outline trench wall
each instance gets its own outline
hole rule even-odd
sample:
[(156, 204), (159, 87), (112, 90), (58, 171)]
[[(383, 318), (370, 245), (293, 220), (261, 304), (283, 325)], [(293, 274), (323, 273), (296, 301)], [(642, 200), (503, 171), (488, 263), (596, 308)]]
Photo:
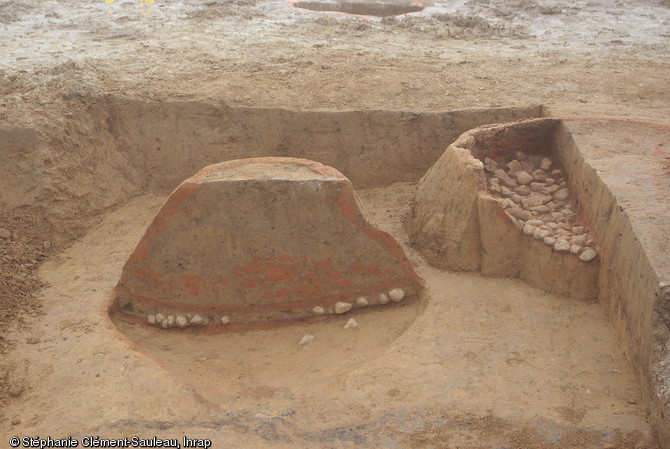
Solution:
[[(455, 270), (479, 271), (488, 276), (520, 277), (533, 286), (578, 299), (598, 298), (616, 331), (635, 370), (662, 449), (670, 448), (670, 289), (667, 279), (661, 279), (647, 255), (629, 216), (597, 172), (584, 158), (566, 125), (556, 119), (540, 119), (505, 125), (484, 127), (466, 133), (457, 139), (422, 179), (419, 185), (412, 215), (406, 224), (412, 242), (432, 265)], [(573, 256), (557, 254), (538, 240), (522, 234), (496, 200), (488, 194), (482, 164), (479, 158), (517, 150), (546, 152), (557, 158), (567, 173), (568, 187), (576, 199), (577, 210), (592, 233), (600, 252), (599, 258), (586, 264)]]
[(417, 181), (439, 156), (445, 144), (467, 130), (486, 123), (503, 122), (542, 116), (543, 106), (484, 109), (438, 112), (366, 111), (296, 111), (271, 108), (241, 108), (201, 102), (136, 101), (105, 96), (90, 98), (75, 98), (65, 111), (52, 111), (51, 115), (62, 114), (57, 120), (39, 121), (24, 127), (0, 125), (0, 213), (27, 206), (37, 209), (58, 233), (52, 237), (57, 242), (67, 241), (81, 234), (95, 216), (147, 191), (168, 192), (205, 166), (227, 160), (252, 157), (277, 156), (306, 158), (335, 167), (351, 180), (356, 188), (380, 186), (400, 181)]
[(586, 162), (566, 125), (562, 123), (554, 132), (554, 143), (561, 150), (555, 152), (569, 173), (569, 187), (581, 200), (580, 207), (590, 219), (588, 226), (594, 230), (594, 234), (601, 251), (599, 272), (599, 300), (617, 331), (625, 350), (637, 373), (661, 447), (670, 449), (670, 331), (663, 319), (664, 311), (670, 304), (670, 290), (667, 285), (667, 278), (663, 283), (649, 259), (625, 210), (594, 168)]

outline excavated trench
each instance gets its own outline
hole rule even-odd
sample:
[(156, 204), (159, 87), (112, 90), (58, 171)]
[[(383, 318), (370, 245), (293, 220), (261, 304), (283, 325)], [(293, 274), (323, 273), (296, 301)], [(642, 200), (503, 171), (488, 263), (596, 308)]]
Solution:
[(335, 2), (329, 1), (306, 1), (302, 0), (293, 2), (290, 5), (295, 8), (321, 12), (336, 12), (364, 16), (388, 17), (402, 15), (421, 11), (425, 8), (422, 3), (415, 1), (388, 1), (376, 2), (354, 1), (339, 1)]
[[(115, 269), (133, 274), (132, 300), (120, 299), (117, 274), (103, 300), (85, 305), (84, 312), (111, 316), (122, 340), (192, 388), (203, 401), (247, 410), (261, 401), (288, 414), (299, 398), (334, 398), (324, 415), (336, 416), (341, 403), (361, 401), (359, 393), (341, 396), (329, 390), (331, 383), (375, 390), (374, 385), (355, 376), (396, 373), (409, 392), (416, 372), (438, 385), (451, 374), (448, 365), (418, 370), (432, 361), (424, 349), (456, 337), (441, 329), (458, 328), (457, 323), (432, 322), (438, 316), (470, 312), (467, 305), (449, 306), (450, 297), (477, 298), (476, 279), (450, 272), (479, 272), (501, 289), (516, 290), (500, 278), (520, 278), (538, 291), (575, 301), (582, 308), (597, 300), (604, 306), (631, 363), (660, 442), (668, 435), (668, 395), (663, 374), (650, 368), (669, 355), (657, 342), (668, 338), (668, 328), (659, 317), (670, 300), (616, 198), (582, 156), (565, 122), (542, 118), (542, 107), (503, 108), (427, 113), (385, 111), (313, 112), (255, 108), (238, 108), (194, 102), (171, 103), (95, 99), (63, 122), (62, 133), (45, 136), (31, 129), (3, 129), (0, 138), (12, 151), (1, 153), (0, 203), (10, 209), (24, 206), (48, 211), (46, 217), (66, 241), (102, 214), (121, 207), (120, 212), (108, 214), (102, 226), (122, 227), (131, 211), (142, 218)], [(300, 308), (285, 302), (267, 312), (243, 293), (262, 291), (257, 280), (236, 288), (237, 299), (208, 315), (214, 296), (201, 297), (202, 285), (193, 290), (194, 273), (174, 275), (175, 267), (169, 268), (170, 289), (181, 282), (171, 310), (159, 296), (167, 291), (159, 274), (177, 256), (189, 266), (208, 260), (197, 253), (210, 250), (215, 227), (197, 228), (204, 221), (221, 222), (220, 216), (199, 214), (217, 209), (216, 201), (197, 200), (184, 209), (184, 219), (159, 247), (162, 252), (180, 239), (182, 246), (157, 258), (151, 267), (135, 265), (142, 250), (141, 233), (153, 238), (178, 211), (168, 206), (186, 184), (180, 184), (206, 166), (230, 160), (271, 156), (315, 161), (338, 170), (350, 185), (361, 215), (351, 223), (378, 222), (397, 239), (408, 256), (397, 256), (419, 272), (421, 286), (381, 281), (374, 288), (353, 290), (315, 302), (301, 286)], [(245, 240), (230, 254), (236, 258), (248, 253), (276, 256), (294, 268), (300, 259), (320, 268), (336, 257), (327, 246), (296, 249), (296, 245), (264, 251), (273, 239), (257, 241), (251, 236), (274, 231), (276, 227), (243, 229), (243, 221), (230, 220), (224, 233), (233, 241), (246, 230)], [(298, 205), (265, 198), (241, 195), (258, 179), (245, 174), (217, 213), (226, 218), (235, 210), (271, 223), (277, 216), (266, 211)], [(278, 199), (297, 185), (311, 185), (318, 193), (322, 182), (292, 174), (279, 176)], [(282, 282), (288, 265), (261, 264), (266, 282)], [(310, 195), (308, 199), (330, 211), (347, 201)], [(360, 241), (346, 234), (338, 248), (353, 258)], [(285, 210), (283, 217), (299, 217), (303, 224), (318, 207), (310, 206), (302, 210)], [(141, 212), (123, 204), (148, 193), (158, 195), (159, 201), (139, 200)], [(351, 268), (364, 279), (376, 270), (371, 262)], [(401, 286), (405, 300), (377, 302)], [(458, 397), (458, 384), (445, 383), (446, 399)], [(504, 362), (506, 369), (524, 362), (518, 353)], [(419, 389), (416, 402), (436, 400)], [(353, 306), (341, 313), (333, 312), (343, 300)], [(65, 157), (74, 147), (81, 157), (76, 162)], [(418, 371), (405, 376), (402, 366), (415, 366)], [(319, 226), (336, 220), (326, 212)], [(188, 310), (178, 308), (188, 291)], [(590, 429), (609, 424), (595, 421), (587, 425)], [(199, 274), (212, 272), (205, 261)], [(419, 340), (423, 346), (403, 348)], [(206, 257), (218, 260), (216, 250)]]

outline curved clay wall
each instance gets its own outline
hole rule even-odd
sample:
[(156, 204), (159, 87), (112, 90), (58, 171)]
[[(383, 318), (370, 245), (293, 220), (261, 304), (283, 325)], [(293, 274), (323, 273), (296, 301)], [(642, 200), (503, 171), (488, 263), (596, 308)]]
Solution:
[[(586, 162), (566, 125), (556, 119), (539, 119), (510, 124), (484, 127), (467, 132), (454, 142), (420, 182), (412, 215), (406, 224), (412, 240), (431, 264), (454, 270), (480, 270), (484, 275), (518, 277), (537, 287), (579, 299), (598, 298), (618, 332), (624, 347), (637, 372), (662, 448), (670, 447), (670, 290), (650, 261), (626, 212), (592, 166)], [(553, 156), (567, 174), (566, 187), (573, 197), (573, 207), (588, 228), (598, 250), (598, 257), (587, 264), (571, 254), (558, 253), (539, 239), (524, 234), (517, 220), (507, 214), (499, 199), (493, 197), (487, 185), (484, 160), (517, 151)]]
[[(532, 183), (546, 189), (536, 192), (510, 179), (510, 189), (501, 187), (513, 195), (512, 187), (526, 196), (516, 195), (507, 199), (489, 189), (485, 170), (493, 172), (493, 167), (485, 167), (483, 160), (495, 164), (494, 159), (518, 161), (515, 157), (526, 160), (554, 157), (553, 131), (559, 123), (555, 120), (546, 119), (536, 121), (480, 128), (466, 133), (453, 143), (419, 183), (412, 216), (407, 224), (411, 242), (420, 249), (431, 264), (452, 270), (481, 271), (484, 275), (496, 277), (520, 277), (532, 285), (548, 291), (581, 300), (596, 299), (598, 290), (598, 260), (582, 261), (586, 236), (573, 234), (570, 229), (584, 228), (583, 223), (577, 223), (577, 214), (566, 208), (567, 201), (556, 199), (561, 186), (548, 186), (544, 183)], [(538, 197), (554, 207), (532, 205)], [(578, 238), (582, 240), (574, 254), (570, 252), (570, 247)], [(546, 227), (547, 236), (542, 234), (545, 223), (555, 228)], [(564, 241), (568, 246), (561, 250), (559, 242)], [(567, 215), (557, 211), (565, 209)]]

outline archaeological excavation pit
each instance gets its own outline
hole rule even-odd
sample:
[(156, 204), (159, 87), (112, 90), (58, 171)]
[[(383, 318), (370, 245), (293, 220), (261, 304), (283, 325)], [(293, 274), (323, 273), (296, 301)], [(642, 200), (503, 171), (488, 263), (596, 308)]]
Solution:
[(290, 3), (290, 6), (295, 8), (320, 12), (332, 12), (343, 13), (361, 16), (390, 17), (418, 12), (424, 10), (424, 4), (418, 1), (400, 0), (368, 1), (323, 1), (301, 0)]
[[(132, 420), (115, 416), (115, 427), (149, 425), (170, 430), (178, 424), (250, 438), (261, 447), (281, 441), (294, 447), (335, 443), (407, 447), (406, 434), (421, 435), (438, 428), (462, 442), (472, 438), (500, 448), (511, 445), (522, 426), (532, 440), (554, 445), (576, 440), (582, 447), (623, 446), (632, 440), (654, 448), (655, 435), (667, 433), (667, 397), (663, 385), (666, 351), (655, 343), (668, 334), (656, 308), (668, 301), (623, 208), (579, 148), (570, 130), (575, 123), (544, 117), (543, 107), (497, 108), (429, 113), (385, 111), (296, 111), (219, 106), (203, 103), (160, 103), (112, 100), (79, 112), (67, 133), (91, 139), (106, 161), (87, 155), (70, 184), (50, 180), (38, 134), (15, 133), (10, 145), (21, 146), (31, 166), (46, 167), (40, 185), (17, 182), (28, 174), (19, 168), (10, 174), (5, 201), (52, 188), (81, 201), (52, 209), (56, 222), (77, 210), (100, 221), (45, 269), (48, 300), (77, 317), (95, 317), (90, 329), (96, 339), (81, 361), (57, 371), (58, 377), (95, 369), (103, 356), (111, 364), (101, 376), (114, 387), (105, 398), (116, 410), (135, 409)], [(57, 340), (65, 357), (89, 349), (77, 339)], [(69, 393), (85, 397), (99, 393), (95, 383), (85, 383)], [(94, 179), (88, 192), (78, 181)], [(91, 266), (106, 267), (102, 273), (91, 273)], [(62, 328), (84, 326), (76, 320)]]

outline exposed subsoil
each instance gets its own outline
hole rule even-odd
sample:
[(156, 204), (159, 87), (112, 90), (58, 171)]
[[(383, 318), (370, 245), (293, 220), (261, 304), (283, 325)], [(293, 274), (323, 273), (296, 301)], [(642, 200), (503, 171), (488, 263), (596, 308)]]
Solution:
[[(399, 308), (387, 317), (361, 314), (358, 347), (341, 346), (344, 330), (335, 322), (321, 328), (281, 329), (263, 335), (221, 336), (221, 340), (154, 334), (133, 326), (123, 330), (137, 346), (127, 347), (99, 310), (126, 260), (164, 196), (145, 195), (125, 205), (109, 204), (109, 212), (93, 219), (81, 218), (74, 207), (66, 225), (53, 222), (48, 205), (12, 209), (0, 204), (0, 227), (16, 235), (0, 241), (0, 440), (14, 434), (67, 435), (173, 434), (209, 437), (226, 447), (516, 447), (655, 447), (635, 379), (598, 304), (572, 303), (513, 281), (442, 272), (428, 266), (406, 247), (430, 287), (430, 300), (421, 307)], [(595, 116), (666, 124), (670, 121), (669, 50), (670, 3), (661, 0), (607, 1), (478, 0), (428, 3), (423, 11), (399, 17), (367, 18), (299, 10), (279, 1), (154, 2), (151, 16), (143, 16), (138, 2), (116, 0), (111, 18), (104, 2), (1, 0), (0, 5), (0, 126), (40, 128), (60, 164), (61, 181), (67, 183), (70, 165), (86, 152), (86, 139), (70, 133), (70, 120), (93, 100), (104, 102), (108, 96), (141, 100), (198, 100), (220, 104), (307, 109), (376, 109), (432, 111), (471, 107), (545, 104), (553, 115), (578, 118)], [(610, 135), (590, 129), (586, 121), (579, 126), (595, 134), (588, 150), (633, 215), (641, 218), (653, 238), (651, 258), (667, 268), (667, 197), (646, 198), (639, 176), (619, 168), (648, 166), (657, 192), (670, 188), (668, 140), (627, 141), (621, 149), (600, 145)], [(373, 218), (406, 245), (401, 220), (409, 205), (413, 185), (399, 185), (361, 192)], [(305, 357), (309, 350), (327, 373), (291, 363), (291, 357)], [(316, 334), (315, 346), (300, 349), (295, 343), (308, 331)], [(282, 374), (272, 378), (262, 377), (264, 362)], [(369, 328), (388, 322), (392, 326), (377, 334)], [(52, 197), (53, 205), (67, 204), (71, 198)], [(324, 342), (332, 342), (338, 348), (331, 356)], [(296, 377), (313, 379), (306, 389)], [(623, 124), (610, 132), (624, 135)]]

